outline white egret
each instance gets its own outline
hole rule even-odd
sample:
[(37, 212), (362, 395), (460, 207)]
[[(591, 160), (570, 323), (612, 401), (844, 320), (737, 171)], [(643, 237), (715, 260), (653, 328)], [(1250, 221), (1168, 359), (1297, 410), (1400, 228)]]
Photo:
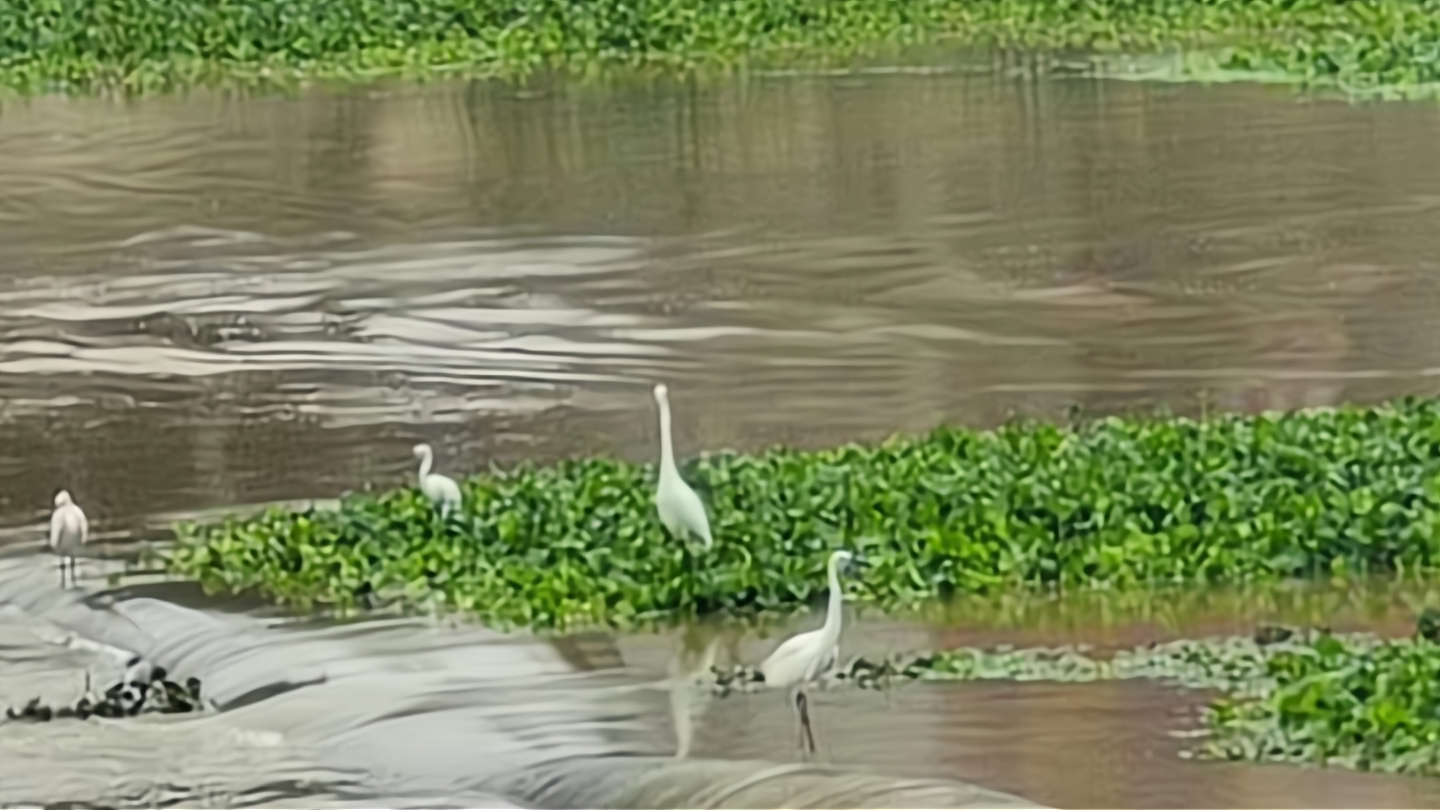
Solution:
[(839, 577), (839, 566), (855, 558), (849, 551), (837, 550), (830, 555), (828, 563), (829, 598), (825, 622), (819, 629), (795, 635), (780, 645), (758, 668), (767, 687), (780, 688), (791, 687), (791, 701), (800, 719), (801, 744), (813, 753), (816, 749), (808, 713), (808, 698), (804, 690), (835, 664), (839, 653), (839, 642), (842, 626), (842, 609), (843, 597)]
[(88, 540), (88, 521), (80, 507), (74, 503), (68, 491), (62, 489), (54, 497), (54, 509), (51, 515), (49, 537), (49, 547), (60, 556), (61, 588), (66, 588), (66, 571), (68, 566), (70, 583), (74, 584), (76, 580), (76, 565), (75, 554)]
[(653, 392), (659, 412), (661, 451), (659, 479), (655, 497), (655, 502), (661, 522), (673, 536), (682, 541), (691, 534), (702, 540), (707, 549), (714, 545), (704, 503), (691, 487), (682, 479), (675, 461), (671, 432), (671, 417), (668, 398), (668, 388), (664, 383), (655, 385)]
[(462, 501), (462, 492), (457, 482), (446, 476), (431, 472), (434, 461), (433, 451), (430, 445), (422, 443), (414, 446), (413, 455), (421, 461), (418, 473), (418, 484), (421, 491), (432, 503), (439, 506), (443, 518), (447, 518), (452, 509), (458, 508)]

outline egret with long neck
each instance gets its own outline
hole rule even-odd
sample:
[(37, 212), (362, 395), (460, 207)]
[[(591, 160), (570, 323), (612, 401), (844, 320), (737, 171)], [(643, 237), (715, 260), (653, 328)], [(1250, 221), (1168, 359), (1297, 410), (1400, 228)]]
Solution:
[(802, 745), (812, 754), (816, 749), (808, 711), (808, 698), (804, 689), (833, 666), (838, 658), (842, 623), (843, 594), (839, 577), (840, 566), (855, 558), (849, 551), (837, 550), (830, 555), (827, 567), (829, 595), (825, 621), (819, 629), (795, 635), (780, 645), (758, 668), (766, 685), (775, 688), (791, 688), (791, 702), (799, 717)]
[(671, 535), (682, 541), (691, 535), (698, 537), (708, 549), (714, 544), (705, 507), (699, 496), (681, 477), (674, 456), (668, 388), (665, 384), (657, 384), (653, 391), (658, 410), (661, 448), (660, 467), (655, 502), (660, 520)]
[(66, 587), (66, 573), (68, 568), (70, 585), (74, 585), (77, 578), (77, 568), (76, 553), (88, 540), (88, 522), (84, 513), (66, 490), (61, 490), (54, 497), (54, 509), (51, 516), (48, 544), (52, 551), (60, 555), (61, 589)]
[(452, 510), (459, 508), (462, 501), (462, 493), (458, 484), (452, 478), (432, 472), (434, 460), (432, 448), (427, 444), (414, 445), (413, 453), (420, 462), (418, 473), (418, 486), (422, 493), (434, 504), (440, 508), (442, 518), (447, 518)]

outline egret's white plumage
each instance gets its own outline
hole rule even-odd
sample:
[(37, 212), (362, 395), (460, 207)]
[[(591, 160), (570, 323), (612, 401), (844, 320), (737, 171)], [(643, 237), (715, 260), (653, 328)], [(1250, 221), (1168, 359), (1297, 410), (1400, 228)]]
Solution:
[(462, 493), (460, 487), (453, 479), (440, 474), (431, 472), (434, 460), (433, 451), (429, 445), (421, 443), (414, 446), (413, 453), (420, 462), (418, 474), (418, 486), (422, 493), (440, 509), (442, 517), (447, 517), (453, 509), (458, 509), (462, 501)]
[(54, 509), (51, 515), (49, 537), (49, 547), (60, 556), (61, 585), (62, 589), (66, 587), (66, 572), (68, 567), (70, 583), (74, 584), (76, 580), (76, 564), (75, 555), (88, 540), (88, 521), (80, 507), (74, 503), (70, 494), (65, 490), (61, 490), (54, 497)]
[(655, 502), (661, 522), (672, 535), (681, 540), (692, 534), (701, 539), (707, 548), (714, 545), (705, 508), (699, 496), (681, 477), (674, 456), (667, 386), (662, 383), (655, 386), (653, 391), (659, 414), (661, 453), (659, 479), (655, 497)]
[(808, 715), (808, 701), (804, 688), (833, 666), (838, 656), (842, 622), (843, 597), (839, 577), (839, 567), (854, 558), (850, 551), (838, 550), (831, 554), (828, 563), (829, 598), (825, 622), (819, 629), (795, 635), (787, 640), (772, 652), (758, 668), (768, 687), (792, 689), (792, 702), (799, 715), (801, 725), (802, 743), (808, 741), (808, 747), (813, 753), (815, 746)]

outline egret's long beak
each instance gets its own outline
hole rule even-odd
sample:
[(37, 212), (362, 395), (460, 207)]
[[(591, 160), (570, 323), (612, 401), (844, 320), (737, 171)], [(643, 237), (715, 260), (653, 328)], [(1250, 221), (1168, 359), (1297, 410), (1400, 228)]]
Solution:
[(847, 566), (855, 570), (863, 570), (873, 566), (868, 557), (860, 554), (856, 554), (850, 558)]

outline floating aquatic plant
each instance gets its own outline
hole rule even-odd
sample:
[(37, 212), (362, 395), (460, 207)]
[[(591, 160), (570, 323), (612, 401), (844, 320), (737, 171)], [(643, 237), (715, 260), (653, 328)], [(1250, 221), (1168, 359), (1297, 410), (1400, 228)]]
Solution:
[(1199, 753), (1209, 758), (1262, 761), (1282, 761), (1380, 771), (1440, 775), (1440, 646), (1418, 634), (1415, 639), (1384, 640), (1363, 636), (1347, 637), (1322, 635), (1307, 644), (1289, 646), (1264, 659), (1266, 689), (1217, 699), (1206, 714), (1211, 735), (1203, 741)]
[[(830, 689), (851, 685), (864, 689), (882, 689), (913, 681), (1039, 681), (1083, 683), (1119, 680), (1152, 680), (1192, 689), (1211, 689), (1238, 694), (1261, 694), (1276, 685), (1268, 661), (1288, 649), (1304, 649), (1316, 638), (1329, 635), (1291, 631), (1284, 641), (1264, 643), (1256, 638), (1218, 637), (1160, 643), (1102, 653), (1082, 644), (1053, 647), (1020, 647), (1006, 646), (898, 652), (880, 659), (855, 655), (820, 677), (820, 686)], [(716, 694), (762, 690), (768, 686), (756, 667), (739, 664), (726, 669), (713, 669)]]
[(557, 0), (222, 0), (200, 3), (135, 0), (13, 0), (0, 7), (0, 77), (12, 86), (30, 89), (118, 87), (147, 90), (216, 80), (282, 82), (317, 77), (369, 79), (379, 75), (523, 74), (544, 67), (590, 68), (599, 65), (652, 65), (680, 69), (739, 61), (843, 57), (871, 47), (949, 39), (971, 44), (1142, 52), (1184, 48), (1219, 49), (1218, 65), (1349, 86), (1431, 83), (1440, 77), (1440, 5), (1434, 0), (1084, 0), (722, 0), (685, 0), (561, 2)]
[(1208, 418), (1101, 419), (1069, 426), (1021, 420), (986, 432), (947, 426), (919, 435), (815, 451), (788, 449), (701, 457), (686, 474), (708, 496), (716, 545), (707, 551), (668, 541), (651, 505), (654, 467), (601, 458), (529, 465), (465, 480), (465, 504), (445, 522), (413, 489), (344, 497), (334, 511), (273, 509), (253, 519), (181, 524), (164, 564), (213, 591), (257, 589), (300, 607), (320, 603), (344, 607), (379, 599), (470, 612), (492, 623), (551, 627), (576, 623), (627, 625), (663, 617), (787, 608), (811, 602), (823, 592), (825, 559), (832, 548), (847, 547), (864, 554), (871, 566), (848, 586), (867, 601), (892, 609), (954, 594), (1071, 587), (1131, 588), (1162, 583), (1230, 583), (1435, 569), (1440, 559), (1440, 405), (1408, 399), (1375, 406)]

